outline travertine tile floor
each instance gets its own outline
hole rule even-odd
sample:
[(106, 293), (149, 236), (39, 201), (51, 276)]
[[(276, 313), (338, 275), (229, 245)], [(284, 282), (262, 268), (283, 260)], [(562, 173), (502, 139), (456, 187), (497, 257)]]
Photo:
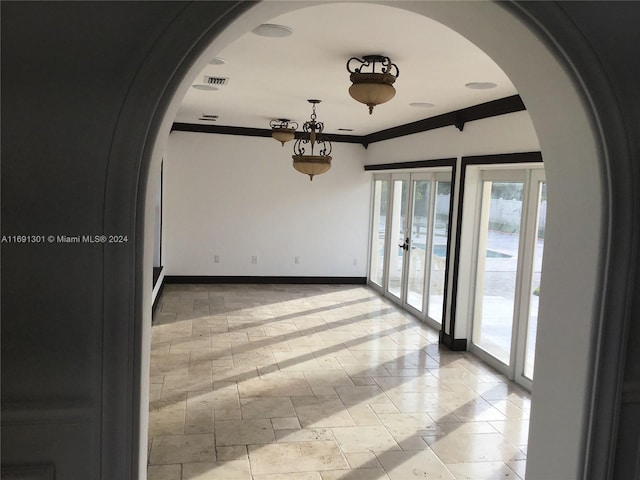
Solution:
[(524, 478), (530, 395), (468, 354), (451, 352), (438, 346), (437, 333), (364, 286), (294, 285), (166, 285), (154, 318), (151, 367), (148, 475), (150, 480), (315, 480), (508, 479)]

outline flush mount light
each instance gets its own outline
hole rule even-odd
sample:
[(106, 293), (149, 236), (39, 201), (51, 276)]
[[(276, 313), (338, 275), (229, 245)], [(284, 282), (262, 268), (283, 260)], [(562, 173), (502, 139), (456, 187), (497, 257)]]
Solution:
[(388, 57), (380, 55), (366, 55), (361, 58), (353, 57), (347, 61), (347, 69), (350, 73), (350, 79), (352, 83), (348, 93), (358, 102), (366, 104), (369, 108), (369, 113), (372, 114), (374, 106), (390, 101), (395, 96), (396, 91), (393, 84), (400, 74), (398, 68)]
[[(312, 109), (311, 120), (304, 123), (303, 128), (303, 135), (297, 139), (294, 145), (293, 166), (299, 172), (309, 175), (311, 181), (314, 175), (319, 175), (328, 171), (331, 166), (331, 142), (323, 136), (324, 124), (316, 121), (316, 106), (321, 100), (311, 99), (307, 101), (312, 104)], [(310, 146), (310, 153), (306, 155), (306, 146)]]
[(220, 57), (214, 57), (209, 63), (209, 64), (214, 65), (221, 65), (226, 63), (226, 60)]
[(253, 33), (260, 36), (272, 38), (278, 38), (285, 37), (289, 36), (293, 34), (293, 30), (290, 28), (282, 25), (272, 24), (262, 24), (252, 30)]
[(209, 91), (213, 91), (218, 90), (218, 87), (212, 85), (196, 84), (197, 85), (192, 85), (193, 88), (198, 90)]
[(470, 89), (482, 90), (487, 89), (492, 89), (497, 87), (497, 84), (492, 82), (472, 82), (465, 84), (466, 85), (464, 86)]
[(294, 139), (295, 135), (295, 131), (298, 127), (297, 122), (293, 122), (288, 119), (273, 119), (270, 123), (272, 130), (272, 138), (282, 143), (283, 148), (285, 143), (289, 141)]
[(413, 102), (409, 104), (411, 107), (420, 108), (431, 108), (435, 106), (433, 103), (425, 102)]

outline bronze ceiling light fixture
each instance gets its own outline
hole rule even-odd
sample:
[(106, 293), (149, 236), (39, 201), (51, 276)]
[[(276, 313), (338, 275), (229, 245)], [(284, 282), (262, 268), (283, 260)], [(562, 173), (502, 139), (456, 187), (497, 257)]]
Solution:
[(389, 57), (378, 55), (366, 55), (361, 58), (353, 57), (349, 59), (346, 66), (351, 75), (349, 76), (352, 83), (348, 93), (358, 102), (365, 104), (369, 107), (369, 114), (372, 114), (373, 108), (377, 105), (388, 102), (395, 96), (396, 92), (393, 84), (399, 76), (399, 70)]
[(296, 123), (288, 119), (273, 119), (270, 123), (272, 130), (272, 137), (277, 141), (281, 142), (282, 146), (287, 142), (293, 140), (295, 136), (295, 132), (298, 127), (297, 121)]
[[(298, 172), (309, 175), (311, 181), (315, 175), (320, 175), (330, 170), (332, 157), (330, 156), (332, 148), (331, 143), (323, 134), (324, 124), (316, 121), (316, 105), (322, 101), (314, 99), (309, 99), (308, 102), (312, 104), (312, 113), (309, 120), (303, 124), (303, 133), (301, 137), (297, 139), (294, 145), (293, 166)], [(306, 154), (306, 147), (310, 147), (310, 152)]]

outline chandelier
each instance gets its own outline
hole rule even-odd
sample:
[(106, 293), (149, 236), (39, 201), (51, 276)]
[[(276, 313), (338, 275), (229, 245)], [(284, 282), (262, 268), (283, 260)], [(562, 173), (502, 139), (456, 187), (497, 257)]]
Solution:
[(293, 122), (288, 119), (273, 119), (270, 123), (272, 130), (272, 137), (281, 143), (283, 147), (285, 143), (289, 141), (294, 139), (295, 135), (295, 131), (298, 127), (297, 122)]
[[(362, 59), (353, 57), (347, 61), (347, 70), (351, 73), (350, 78), (352, 84), (349, 89), (349, 93), (353, 99), (368, 106), (371, 115), (375, 106), (389, 101), (394, 97), (396, 92), (393, 84), (399, 76), (399, 69), (388, 57), (380, 55), (366, 55)], [(355, 68), (351, 67), (354, 64), (360, 64)]]
[[(303, 133), (301, 137), (297, 139), (294, 145), (293, 166), (299, 172), (309, 175), (311, 181), (314, 175), (319, 175), (328, 171), (331, 166), (331, 142), (323, 136), (324, 124), (316, 121), (316, 106), (321, 100), (308, 99), (308, 102), (312, 104), (312, 113), (309, 120), (303, 124)], [(308, 146), (310, 150), (309, 154), (305, 154)]]

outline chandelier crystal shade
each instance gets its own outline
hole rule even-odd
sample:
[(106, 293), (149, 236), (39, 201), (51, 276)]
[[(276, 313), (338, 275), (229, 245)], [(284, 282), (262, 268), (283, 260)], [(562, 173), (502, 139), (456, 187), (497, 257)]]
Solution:
[(272, 129), (272, 138), (282, 143), (283, 148), (286, 142), (293, 140), (295, 136), (295, 132), (298, 127), (297, 122), (293, 122), (288, 119), (276, 119), (269, 122)]
[(395, 96), (396, 92), (393, 84), (399, 76), (399, 69), (388, 57), (380, 55), (366, 55), (361, 58), (353, 57), (347, 61), (347, 69), (350, 73), (350, 79), (352, 84), (349, 89), (349, 93), (353, 99), (368, 106), (371, 115), (375, 106), (389, 101)]
[(332, 149), (331, 142), (323, 135), (324, 123), (316, 121), (316, 105), (321, 101), (310, 99), (309, 101), (312, 105), (312, 113), (309, 121), (305, 122), (303, 126), (303, 135), (297, 139), (294, 145), (293, 166), (298, 172), (309, 175), (311, 181), (315, 175), (320, 175), (330, 170), (332, 157), (330, 156)]

